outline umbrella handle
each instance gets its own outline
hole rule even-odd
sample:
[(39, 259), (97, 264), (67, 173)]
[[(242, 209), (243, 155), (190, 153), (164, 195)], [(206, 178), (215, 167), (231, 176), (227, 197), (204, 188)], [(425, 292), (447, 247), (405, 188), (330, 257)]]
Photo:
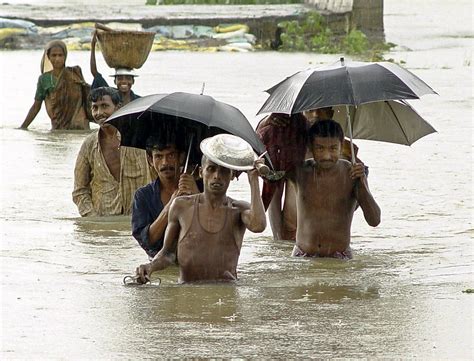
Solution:
[[(346, 114), (348, 125), (349, 135), (350, 139), (351, 155), (351, 160), (353, 165), (356, 163), (355, 158), (354, 147), (353, 142), (352, 127), (349, 110), (349, 106), (347, 104), (346, 106)], [(341, 58), (341, 62), (343, 62), (343, 58)]]
[[(259, 173), (260, 176), (268, 176), (269, 172), (270, 174), (270, 169), (267, 165), (263, 164), (257, 164), (255, 168), (256, 168)], [(268, 152), (268, 151), (263, 152), (258, 158), (259, 159), (263, 158)]]
[(270, 173), (270, 169), (267, 165), (263, 164), (257, 164), (256, 167), (257, 171), (258, 171), (260, 176), (266, 176)]
[(187, 173), (189, 161), (190, 155), (191, 150), (194, 136), (194, 134), (192, 134), (190, 140), (189, 148), (188, 150), (186, 159), (183, 173)]

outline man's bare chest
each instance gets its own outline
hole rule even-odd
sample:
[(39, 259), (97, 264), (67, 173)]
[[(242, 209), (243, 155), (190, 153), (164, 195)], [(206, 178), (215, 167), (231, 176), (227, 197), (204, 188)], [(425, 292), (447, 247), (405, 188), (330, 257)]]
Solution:
[(343, 174), (336, 172), (334, 174), (324, 175), (320, 175), (315, 172), (308, 171), (300, 175), (300, 178), (297, 187), (298, 196), (302, 202), (313, 204), (340, 205), (350, 203), (354, 196), (353, 187), (353, 183), (348, 174)]

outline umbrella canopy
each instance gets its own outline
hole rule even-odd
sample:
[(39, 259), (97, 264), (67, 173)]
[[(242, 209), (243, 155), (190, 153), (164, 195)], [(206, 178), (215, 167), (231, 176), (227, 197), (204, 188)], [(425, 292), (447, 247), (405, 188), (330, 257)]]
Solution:
[[(353, 138), (388, 142), (405, 145), (410, 145), (424, 136), (437, 131), (415, 111), (407, 102), (401, 100), (399, 101), (385, 101), (363, 104), (357, 107), (350, 107), (350, 118)], [(340, 123), (345, 133), (348, 134), (349, 130), (346, 110), (346, 106), (336, 106), (334, 109), (334, 119)]]
[(148, 137), (152, 135), (165, 135), (167, 139), (175, 139), (182, 142), (183, 147), (191, 150), (191, 158), (193, 162), (199, 162), (202, 153), (199, 148), (199, 143), (205, 138), (222, 133), (229, 133), (244, 139), (250, 144), (257, 154), (262, 154), (267, 150), (244, 115), (236, 108), (230, 105), (216, 100), (209, 96), (179, 92), (168, 94), (156, 94), (143, 97), (129, 103), (114, 113), (107, 121), (119, 130), (121, 137), (121, 145), (145, 149)]
[(407, 70), (395, 64), (388, 62), (353, 62), (345, 63), (343, 59), (336, 64), (301, 71), (289, 77), (267, 90), (270, 95), (257, 114), (268, 112), (293, 114), (312, 109), (338, 105), (359, 105), (373, 102), (389, 100), (416, 99), (426, 94), (437, 94), (434, 90), (419, 78)]

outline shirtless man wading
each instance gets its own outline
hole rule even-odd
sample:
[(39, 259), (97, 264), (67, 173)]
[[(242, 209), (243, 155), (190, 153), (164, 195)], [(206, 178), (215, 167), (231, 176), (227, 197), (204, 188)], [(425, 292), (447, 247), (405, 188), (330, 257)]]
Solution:
[(243, 239), (246, 229), (258, 233), (262, 232), (266, 226), (266, 217), (260, 193), (258, 179), (258, 171), (254, 169), (247, 172), (251, 191), (251, 203), (232, 199), (225, 194), (233, 175), (233, 170), (220, 166), (203, 156), (199, 175), (203, 178), (204, 192), (195, 195), (178, 197), (173, 202), (169, 211), (168, 225), (166, 231), (163, 247), (150, 263), (140, 265), (136, 270), (138, 282), (145, 283), (153, 272), (164, 269), (175, 262), (177, 257), (180, 273), (180, 282), (207, 281), (229, 281), (237, 279), (237, 266)]
[(287, 176), (295, 185), (297, 196), (297, 225), (296, 244), (293, 251), (293, 256), (351, 258), (350, 241), (350, 234), (353, 215), (358, 202), (368, 224), (374, 227), (380, 223), (381, 211), (370, 192), (364, 170), (364, 165), (360, 163), (353, 164), (340, 158), (342, 144), (344, 137), (342, 129), (338, 123), (332, 120), (323, 120), (315, 123), (309, 130), (308, 139), (310, 149), (314, 159), (306, 161)]

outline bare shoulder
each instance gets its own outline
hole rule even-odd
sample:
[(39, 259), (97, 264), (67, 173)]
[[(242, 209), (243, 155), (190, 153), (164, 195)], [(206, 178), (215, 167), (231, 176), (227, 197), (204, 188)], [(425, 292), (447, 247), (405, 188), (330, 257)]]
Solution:
[(186, 209), (194, 203), (197, 196), (198, 195), (188, 195), (184, 196), (180, 196), (174, 199), (171, 205), (172, 208), (177, 209)]
[(314, 160), (315, 159), (306, 159), (305, 161), (300, 164), (300, 166), (296, 167), (296, 175), (299, 172), (303, 173), (312, 172), (314, 168), (316, 163)]
[(352, 166), (350, 161), (343, 159), (339, 159), (338, 161), (338, 165), (339, 169), (344, 170), (350, 171), (350, 170)]
[(349, 177), (352, 166), (351, 162), (344, 159), (339, 159), (336, 166), (338, 171), (339, 176), (344, 177)]
[(187, 206), (190, 204), (195, 202), (197, 196), (199, 196), (199, 194), (190, 194), (192, 195), (184, 196), (180, 196), (175, 198), (174, 203), (178, 206)]

